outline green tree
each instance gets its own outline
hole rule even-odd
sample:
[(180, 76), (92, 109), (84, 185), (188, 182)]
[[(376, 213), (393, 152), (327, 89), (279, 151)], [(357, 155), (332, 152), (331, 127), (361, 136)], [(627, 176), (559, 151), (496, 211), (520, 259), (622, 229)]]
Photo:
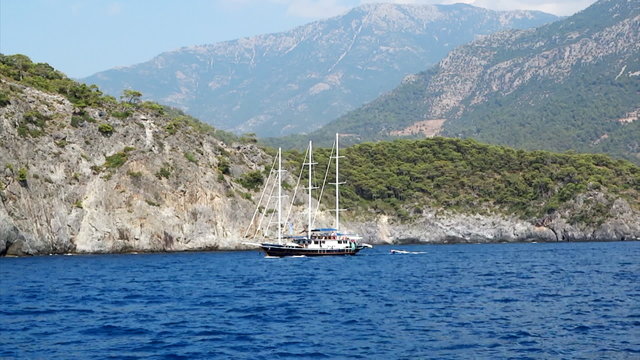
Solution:
[(18, 71), (16, 80), (22, 81), (27, 74), (29, 70), (33, 64), (30, 58), (25, 55), (19, 54), (15, 54), (17, 55), (12, 55), (7, 57), (11, 65)]
[(122, 100), (128, 102), (126, 103), (131, 104), (133, 105), (137, 104), (141, 101), (142, 93), (138, 91), (130, 89), (125, 89), (122, 96), (121, 97)]

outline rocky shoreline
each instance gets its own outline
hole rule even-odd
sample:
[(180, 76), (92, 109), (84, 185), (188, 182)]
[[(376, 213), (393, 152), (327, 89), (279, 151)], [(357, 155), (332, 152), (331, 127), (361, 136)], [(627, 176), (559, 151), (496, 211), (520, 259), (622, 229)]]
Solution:
[[(636, 241), (640, 240), (640, 227), (637, 223), (634, 228), (614, 223), (604, 223), (600, 227), (581, 231), (562, 222), (553, 225), (539, 226), (529, 224), (524, 221), (497, 216), (464, 215), (459, 214), (443, 217), (424, 217), (421, 221), (408, 224), (390, 224), (393, 220), (383, 215), (375, 221), (361, 223), (351, 222), (345, 225), (364, 236), (365, 242), (375, 245), (404, 244), (477, 244), (500, 243), (562, 242), (591, 242)], [(106, 238), (95, 240), (96, 246), (82, 248), (47, 244), (31, 235), (23, 233), (14, 226), (7, 226), (11, 221), (3, 217), (0, 227), (0, 254), (7, 256), (21, 256), (63, 254), (108, 254), (209, 251), (238, 251), (255, 249), (241, 243), (245, 239), (240, 236), (234, 238), (205, 240), (201, 239), (178, 239), (169, 246), (164, 242), (151, 243), (146, 241), (131, 242), (125, 247), (121, 246), (122, 240)]]
[[(530, 238), (524, 241), (517, 241), (494, 239), (489, 241), (465, 239), (463, 238), (451, 237), (443, 240), (433, 241), (420, 241), (420, 239), (410, 238), (400, 238), (390, 242), (372, 242), (373, 245), (443, 245), (466, 244), (470, 245), (477, 244), (508, 244), (543, 243), (574, 242), (607, 242), (630, 241), (640, 241), (640, 238), (616, 239), (597, 239), (591, 238), (575, 239), (567, 241), (559, 241), (540, 238)], [(17, 246), (9, 246), (1, 257), (14, 258), (38, 256), (71, 256), (115, 254), (122, 255), (161, 254), (198, 252), (226, 252), (249, 251), (258, 251), (258, 249), (244, 246), (240, 246), (232, 249), (219, 249), (215, 246), (210, 248), (204, 247), (199, 249), (179, 250), (151, 250), (121, 251), (90, 253), (86, 252), (50, 253), (45, 252), (37, 253), (26, 253), (22, 252), (21, 244), (17, 244)]]

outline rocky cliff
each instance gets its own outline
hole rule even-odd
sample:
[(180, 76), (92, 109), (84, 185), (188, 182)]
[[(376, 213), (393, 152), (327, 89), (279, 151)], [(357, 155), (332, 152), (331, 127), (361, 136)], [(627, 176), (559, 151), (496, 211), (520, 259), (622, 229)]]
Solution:
[[(12, 84), (11, 104), (0, 109), (0, 163), (2, 167), (2, 202), (0, 206), (0, 253), (23, 254), (74, 252), (85, 253), (131, 251), (170, 251), (204, 249), (235, 249), (246, 227), (245, 218), (235, 214), (252, 212), (252, 202), (241, 195), (246, 190), (231, 179), (251, 169), (260, 168), (267, 156), (254, 145), (228, 145), (217, 139), (200, 133), (186, 125), (179, 125), (174, 133), (170, 119), (153, 111), (139, 110), (124, 119), (118, 119), (102, 109), (85, 108), (83, 117), (87, 120), (73, 126), (78, 109), (62, 96), (49, 94), (28, 87)], [(36, 112), (47, 120), (42, 126), (43, 134), (35, 136), (22, 136), (17, 132), (24, 118)], [(231, 161), (232, 166), (227, 176), (218, 170), (221, 161)], [(102, 124), (108, 124), (113, 130), (100, 132)], [(2, 88), (10, 86), (3, 81)]]
[(162, 54), (145, 63), (101, 72), (82, 80), (90, 84), (95, 83), (108, 93), (118, 95), (126, 88), (138, 89), (149, 99), (183, 109), (193, 116), (221, 128), (243, 133), (254, 132), (261, 136), (276, 136), (294, 133), (306, 133), (392, 89), (407, 75), (420, 71), (436, 63), (450, 50), (479, 36), (510, 28), (528, 28), (557, 20), (553, 15), (529, 11), (497, 12), (461, 4), (451, 5), (422, 5), (368, 4), (356, 8), (341, 16), (311, 23), (283, 33), (262, 35), (225, 42), (184, 48)]
[(572, 208), (536, 222), (527, 221), (515, 216), (496, 214), (471, 214), (444, 212), (434, 209), (425, 209), (420, 217), (408, 223), (383, 215), (377, 217), (372, 221), (352, 223), (347, 224), (355, 229), (372, 243), (381, 244), (404, 243), (485, 243), (508, 242), (550, 242), (573, 241), (640, 241), (640, 211), (631, 207), (627, 201), (618, 198), (605, 215), (601, 214), (606, 220), (602, 222), (590, 223), (572, 223), (568, 220), (581, 210), (585, 199), (597, 199), (602, 200), (603, 194), (597, 192), (581, 196), (571, 204)]

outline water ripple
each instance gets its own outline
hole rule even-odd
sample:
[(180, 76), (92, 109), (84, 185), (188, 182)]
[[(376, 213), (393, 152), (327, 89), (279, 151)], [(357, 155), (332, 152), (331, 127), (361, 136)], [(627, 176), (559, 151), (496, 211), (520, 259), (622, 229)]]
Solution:
[[(610, 243), (461, 245), (429, 246), (427, 254), (408, 257), (388, 255), (389, 247), (378, 247), (354, 257), (267, 259), (255, 252), (118, 255), (1, 259), (0, 358), (97, 359), (202, 359), (220, 358), (253, 359), (407, 359), (426, 358), (449, 359), (472, 358), (636, 358), (640, 352), (637, 335), (640, 327), (640, 242)], [(426, 246), (401, 246), (409, 251), (425, 251)]]

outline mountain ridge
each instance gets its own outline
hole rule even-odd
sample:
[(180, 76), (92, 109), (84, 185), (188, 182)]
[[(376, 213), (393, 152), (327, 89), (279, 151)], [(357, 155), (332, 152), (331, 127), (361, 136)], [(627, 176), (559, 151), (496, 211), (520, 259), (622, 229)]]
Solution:
[(195, 116), (220, 128), (240, 132), (256, 132), (259, 136), (307, 132), (393, 88), (404, 76), (421, 70), (441, 59), (451, 48), (471, 40), (476, 36), (509, 27), (523, 28), (543, 24), (558, 18), (552, 15), (530, 11), (498, 12), (466, 5), (420, 5), (368, 4), (353, 9), (343, 15), (307, 24), (288, 31), (178, 49), (158, 55), (148, 62), (117, 70), (107, 70), (82, 80), (97, 84), (106, 92), (116, 96), (126, 87), (141, 91), (147, 98), (180, 108)]

